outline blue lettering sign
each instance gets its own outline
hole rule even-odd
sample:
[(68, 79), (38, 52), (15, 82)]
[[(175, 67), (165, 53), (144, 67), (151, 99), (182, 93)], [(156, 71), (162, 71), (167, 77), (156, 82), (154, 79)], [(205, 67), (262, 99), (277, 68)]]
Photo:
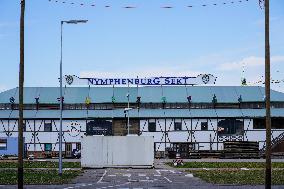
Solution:
[[(201, 74), (196, 77), (162, 77), (136, 78), (80, 78), (75, 76), (75, 77), (70, 75), (70, 76), (66, 77), (66, 81), (68, 85), (72, 84), (76, 85), (77, 81), (80, 80), (80, 84), (84, 83), (81, 81), (85, 80), (84, 84), (93, 85), (128, 85), (126, 84), (135, 85), (187, 85), (208, 84), (215, 84), (217, 78), (210, 74)], [(71, 76), (72, 82), (67, 82), (70, 81)]]

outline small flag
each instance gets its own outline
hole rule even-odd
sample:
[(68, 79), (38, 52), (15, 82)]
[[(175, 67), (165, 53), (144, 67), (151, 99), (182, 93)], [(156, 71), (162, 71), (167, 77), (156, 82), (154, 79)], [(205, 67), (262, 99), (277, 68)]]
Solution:
[(86, 105), (88, 105), (92, 102), (91, 101), (90, 97), (86, 97), (85, 102)]

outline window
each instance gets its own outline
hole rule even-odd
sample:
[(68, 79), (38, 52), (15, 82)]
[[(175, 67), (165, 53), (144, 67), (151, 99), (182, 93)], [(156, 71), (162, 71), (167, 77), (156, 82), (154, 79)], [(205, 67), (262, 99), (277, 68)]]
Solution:
[(148, 127), (148, 131), (151, 132), (156, 132), (156, 121), (154, 120), (149, 120)]
[(111, 120), (95, 119), (97, 120), (92, 120), (87, 122), (86, 133), (88, 135), (103, 135), (108, 136), (112, 135), (112, 122)]
[(52, 130), (52, 122), (50, 121), (45, 121), (44, 124), (44, 131), (47, 132), (51, 132)]
[(271, 126), (272, 124), (272, 129), (284, 129), (284, 118), (272, 118), (272, 123)]
[[(284, 118), (271, 118), (271, 128), (274, 129), (284, 129)], [(253, 120), (253, 129), (265, 129), (266, 121), (264, 118), (257, 118)]]
[(201, 130), (208, 130), (208, 122), (201, 122)]
[(254, 119), (253, 122), (253, 129), (265, 129), (265, 119)]
[(0, 150), (7, 150), (7, 139), (0, 139)]
[(47, 151), (52, 151), (52, 144), (51, 143), (47, 143), (45, 144), (44, 145), (44, 150)]
[(243, 122), (242, 120), (234, 119), (224, 119), (226, 120), (222, 120), (218, 121), (218, 134), (221, 135), (231, 134), (234, 135), (241, 135), (243, 132)]
[(174, 123), (174, 129), (175, 131), (182, 130), (182, 123), (180, 119), (176, 119)]

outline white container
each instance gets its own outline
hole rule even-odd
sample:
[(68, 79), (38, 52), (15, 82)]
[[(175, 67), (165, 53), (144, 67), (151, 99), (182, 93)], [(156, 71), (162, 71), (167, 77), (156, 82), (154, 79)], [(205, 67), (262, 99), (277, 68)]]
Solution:
[(121, 167), (144, 168), (152, 168), (154, 165), (154, 138), (151, 136), (83, 136), (81, 144), (81, 166), (84, 168), (93, 168), (116, 167)]

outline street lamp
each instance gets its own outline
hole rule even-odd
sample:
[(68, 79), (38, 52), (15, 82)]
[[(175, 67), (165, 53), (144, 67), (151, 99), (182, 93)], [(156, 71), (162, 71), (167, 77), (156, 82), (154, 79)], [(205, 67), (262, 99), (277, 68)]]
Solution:
[(88, 20), (71, 20), (67, 21), (61, 21), (61, 50), (60, 67), (60, 120), (59, 137), (59, 175), (62, 175), (62, 121), (63, 103), (63, 98), (62, 81), (62, 44), (63, 34), (62, 36), (63, 30), (63, 25), (64, 23), (68, 24), (72, 24), (87, 23)]

